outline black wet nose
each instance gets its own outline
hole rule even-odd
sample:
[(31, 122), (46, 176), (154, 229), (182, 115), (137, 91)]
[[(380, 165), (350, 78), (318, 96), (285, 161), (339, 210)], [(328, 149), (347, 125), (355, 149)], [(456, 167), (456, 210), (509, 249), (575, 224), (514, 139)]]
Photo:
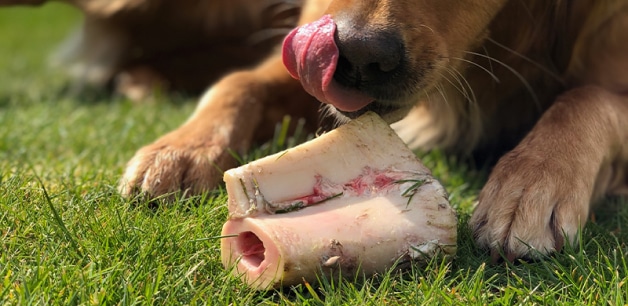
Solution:
[(357, 87), (362, 87), (370, 84), (375, 85), (388, 80), (390, 75), (395, 73), (401, 65), (404, 54), (404, 46), (396, 31), (379, 29), (373, 30), (350, 28), (346, 28), (339, 25), (336, 35), (336, 43), (339, 50), (339, 59), (337, 68), (334, 77), (338, 82), (346, 86)]

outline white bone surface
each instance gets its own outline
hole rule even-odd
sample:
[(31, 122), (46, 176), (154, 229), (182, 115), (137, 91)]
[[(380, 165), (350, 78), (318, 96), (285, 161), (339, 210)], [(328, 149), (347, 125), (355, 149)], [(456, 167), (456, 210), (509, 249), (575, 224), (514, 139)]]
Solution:
[(457, 219), (443, 187), (382, 119), (372, 113), (367, 113), (359, 118), (320, 137), (296, 147), (225, 172), (224, 178), (228, 194), (229, 219), (223, 227), (222, 236), (232, 236), (221, 240), (222, 261), (226, 267), (230, 267), (249, 285), (258, 289), (291, 285), (305, 280), (314, 281), (319, 273), (332, 274), (335, 270), (349, 276), (357, 272), (369, 275), (378, 272), (382, 272), (400, 262), (415, 260), (425, 260), (435, 255), (453, 255), (456, 249)]

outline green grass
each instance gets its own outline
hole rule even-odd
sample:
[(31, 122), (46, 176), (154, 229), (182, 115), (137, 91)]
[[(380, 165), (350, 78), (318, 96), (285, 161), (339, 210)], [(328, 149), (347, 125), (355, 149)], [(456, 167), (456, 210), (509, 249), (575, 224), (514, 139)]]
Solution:
[[(475, 248), (465, 223), (486, 173), (475, 171), (437, 152), (421, 155), (425, 163), (446, 186), (460, 217), (459, 250), (453, 262), (434, 261), (425, 266), (416, 265), (407, 271), (350, 280), (323, 280), (321, 285), (305, 284), (276, 291), (256, 292), (247, 289), (222, 268), (219, 259), (219, 242), (216, 238), (226, 217), (225, 193), (221, 190), (156, 209), (132, 205), (118, 196), (115, 187), (126, 162), (138, 148), (179, 125), (194, 108), (193, 100), (162, 98), (147, 104), (135, 104), (123, 99), (98, 95), (85, 99), (67, 94), (68, 79), (46, 65), (46, 59), (56, 45), (80, 18), (76, 11), (61, 5), (49, 5), (42, 9), (0, 9), (0, 300), (7, 304), (183, 304), (239, 305), (258, 304), (314, 305), (497, 304), (598, 304), (621, 305), (628, 303), (626, 248), (628, 216), (625, 199), (606, 200), (605, 208), (596, 210), (596, 222), (589, 223), (582, 233), (580, 248), (566, 250), (544, 261), (525, 263), (490, 265), (488, 255)], [(249, 158), (263, 154), (273, 147), (273, 143), (252, 151)]]

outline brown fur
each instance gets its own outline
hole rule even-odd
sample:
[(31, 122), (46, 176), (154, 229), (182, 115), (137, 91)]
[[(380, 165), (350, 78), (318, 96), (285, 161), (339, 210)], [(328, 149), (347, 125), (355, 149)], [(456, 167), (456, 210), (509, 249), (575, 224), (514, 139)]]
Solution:
[[(415, 72), (402, 81), (408, 84), (387, 104), (396, 110), (380, 114), (393, 123), (396, 130), (412, 147), (441, 148), (455, 153), (494, 154), (512, 149), (498, 161), (479, 197), (479, 202), (470, 223), (480, 247), (490, 248), (495, 256), (502, 252), (510, 259), (537, 254), (555, 251), (567, 242), (572, 243), (589, 214), (590, 204), (602, 195), (627, 193), (628, 127), (628, 2), (621, 0), (548, 0), (459, 0), (455, 1), (419, 0), (305, 0), (300, 15), (300, 24), (311, 22), (326, 14), (357, 29), (386, 30), (398, 34), (405, 46), (408, 67)], [(85, 36), (79, 56), (88, 60), (83, 70), (104, 66), (96, 79), (118, 79), (120, 91), (130, 94), (137, 90), (140, 98), (152, 84), (168, 84), (174, 88), (199, 87), (231, 68), (259, 60), (278, 40), (268, 39), (262, 53), (249, 45), (251, 35), (268, 29), (295, 25), (289, 9), (280, 9), (269, 15), (259, 14), (279, 5), (296, 5), (295, 1), (195, 1), (183, 3), (155, 0), (71, 1), (87, 14), (86, 31), (99, 34)], [(199, 193), (220, 183), (220, 170), (236, 165), (229, 150), (245, 150), (252, 141), (266, 139), (273, 123), (286, 114), (305, 117), (313, 123), (317, 105), (286, 72), (276, 52), (254, 68), (231, 73), (214, 84), (203, 97), (196, 111), (181, 127), (140, 150), (130, 162), (121, 184), (121, 192), (128, 197), (141, 192), (154, 197), (176, 191)], [(92, 44), (105, 40), (101, 48), (112, 48), (118, 52), (102, 52)], [(193, 67), (177, 64), (173, 57), (189, 59)], [(329, 106), (327, 111), (343, 121), (344, 116)], [(140, 49), (139, 55), (129, 58), (126, 51)]]
[(117, 91), (136, 100), (146, 99), (157, 88), (199, 93), (228, 72), (253, 66), (266, 57), (296, 23), (300, 7), (298, 2), (273, 0), (249, 1), (244, 0), (218, 1), (189, 0), (183, 5), (175, 1), (155, 0), (71, 0), (85, 15), (84, 26), (66, 42), (59, 57), (62, 64), (70, 66), (70, 71), (76, 79), (85, 81), (79, 86), (92, 85), (101, 86), (111, 82)]

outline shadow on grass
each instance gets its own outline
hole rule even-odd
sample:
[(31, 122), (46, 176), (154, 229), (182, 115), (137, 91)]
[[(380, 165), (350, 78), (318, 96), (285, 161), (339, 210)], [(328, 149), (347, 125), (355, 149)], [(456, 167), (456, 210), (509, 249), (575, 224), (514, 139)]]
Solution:
[[(0, 93), (0, 109), (12, 108), (37, 103), (42, 103), (46, 101), (53, 101), (70, 100), (81, 105), (93, 105), (114, 103), (121, 100), (129, 100), (128, 98), (114, 92), (111, 86), (102, 87), (92, 86), (80, 86), (74, 85), (72, 81), (60, 78), (64, 80), (45, 84), (47, 85), (37, 84), (38, 80), (34, 80), (34, 86), (29, 86), (27, 90), (19, 86), (20, 88), (10, 89)], [(159, 90), (155, 90), (150, 96), (140, 101), (131, 101), (134, 104), (157, 104), (166, 103), (178, 106), (186, 105), (190, 103), (197, 103), (201, 93), (175, 92), (163, 92)]]

